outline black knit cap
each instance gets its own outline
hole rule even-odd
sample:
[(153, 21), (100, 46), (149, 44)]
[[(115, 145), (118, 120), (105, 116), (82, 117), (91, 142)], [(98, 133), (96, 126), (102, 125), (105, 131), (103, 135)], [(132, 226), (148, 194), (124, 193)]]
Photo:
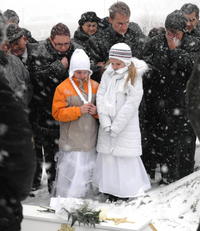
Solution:
[(19, 27), (17, 26), (19, 25), (13, 24), (9, 24), (7, 28), (7, 32), (6, 33), (8, 42), (11, 43), (17, 40), (23, 36), (24, 34), (24, 30)]
[(100, 22), (100, 18), (98, 17), (97, 17), (96, 13), (92, 11), (87, 11), (89, 12), (86, 12), (81, 15), (81, 18), (78, 22), (81, 27), (85, 22), (94, 22), (98, 23)]
[(184, 16), (182, 12), (183, 11), (177, 10), (174, 11), (168, 15), (165, 21), (165, 28), (169, 30), (176, 30), (185, 32), (186, 30), (187, 23), (187, 19)]

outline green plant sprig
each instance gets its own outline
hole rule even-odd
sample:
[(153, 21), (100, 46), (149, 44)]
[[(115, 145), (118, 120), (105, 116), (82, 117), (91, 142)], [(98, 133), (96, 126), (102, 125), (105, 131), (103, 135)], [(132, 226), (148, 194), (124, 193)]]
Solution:
[(71, 212), (64, 208), (63, 209), (68, 215), (68, 222), (71, 218), (71, 227), (75, 224), (76, 220), (79, 224), (79, 225), (81, 224), (95, 227), (95, 224), (99, 224), (100, 222), (99, 215), (101, 211), (101, 210), (96, 211), (96, 210), (91, 209), (87, 203), (84, 203), (81, 207), (72, 211)]

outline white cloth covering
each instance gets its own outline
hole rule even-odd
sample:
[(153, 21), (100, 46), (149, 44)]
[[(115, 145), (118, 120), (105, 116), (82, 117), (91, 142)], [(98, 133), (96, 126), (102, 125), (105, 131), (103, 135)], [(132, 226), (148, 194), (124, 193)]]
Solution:
[(139, 156), (135, 157), (118, 157), (111, 155), (100, 153), (98, 153), (95, 171), (94, 174), (94, 185), (98, 188), (100, 192), (110, 194), (119, 197), (123, 198), (127, 198), (139, 196), (143, 194), (146, 190), (150, 189), (150, 182), (147, 174), (141, 159)]
[(92, 196), (91, 194), (93, 193), (92, 186), (93, 170), (95, 165), (96, 157), (96, 150), (92, 150), (87, 152), (79, 151), (64, 152), (62, 151), (58, 152), (56, 156), (58, 158), (57, 165), (57, 170), (55, 186), (55, 191), (56, 197), (60, 196), (61, 197), (67, 197), (84, 198)]

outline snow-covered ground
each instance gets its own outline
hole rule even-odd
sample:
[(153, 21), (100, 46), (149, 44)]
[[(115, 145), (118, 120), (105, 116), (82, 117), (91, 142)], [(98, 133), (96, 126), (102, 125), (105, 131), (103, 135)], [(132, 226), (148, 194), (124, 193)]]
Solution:
[[(133, 214), (137, 214), (137, 216), (145, 217), (146, 219), (150, 219), (157, 229), (159, 231), (196, 231), (197, 227), (200, 217), (200, 170), (198, 170), (190, 175), (178, 181), (167, 186), (158, 186), (154, 185), (151, 190), (147, 192), (144, 196), (137, 198), (131, 201), (113, 205), (112, 203), (101, 203), (95, 202), (97, 207), (109, 209), (110, 213), (118, 214), (118, 216), (124, 217), (125, 213), (127, 218)], [(46, 185), (46, 177), (44, 173), (43, 181), (43, 185), (41, 189), (36, 192), (35, 197), (30, 197), (25, 200), (23, 204), (29, 204), (43, 206), (49, 206), (51, 197), (48, 193)], [(199, 168), (200, 166), (200, 147), (197, 143), (196, 156), (196, 167)]]

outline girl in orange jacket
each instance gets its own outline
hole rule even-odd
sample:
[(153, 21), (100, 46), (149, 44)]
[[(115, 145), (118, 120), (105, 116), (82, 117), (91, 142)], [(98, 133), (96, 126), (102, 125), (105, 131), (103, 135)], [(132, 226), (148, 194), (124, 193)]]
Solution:
[(71, 58), (69, 72), (69, 77), (60, 84), (56, 89), (53, 100), (52, 109), (52, 114), (54, 118), (60, 122), (59, 152), (56, 154), (57, 164), (55, 188), (55, 192), (56, 196), (65, 197), (71, 197), (82, 198), (90, 196), (92, 192), (92, 182), (93, 170), (96, 158), (96, 144), (98, 124), (96, 119), (97, 115), (97, 110), (95, 105), (96, 101), (96, 94), (98, 86), (98, 83), (90, 79), (91, 74), (89, 57), (86, 54), (82, 49), (76, 49)]

